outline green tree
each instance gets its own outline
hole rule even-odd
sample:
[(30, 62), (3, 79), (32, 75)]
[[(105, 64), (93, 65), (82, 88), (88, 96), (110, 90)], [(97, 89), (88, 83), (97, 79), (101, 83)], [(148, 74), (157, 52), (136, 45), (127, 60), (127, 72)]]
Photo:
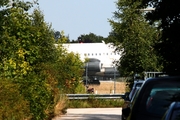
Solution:
[(110, 20), (109, 19), (110, 24), (112, 27), (112, 31), (106, 41), (106, 42), (110, 42), (114, 44), (113, 45), (117, 47), (116, 51), (121, 55), (121, 57), (119, 61), (117, 61), (117, 65), (119, 66), (119, 70), (122, 76), (133, 76), (137, 73), (138, 74), (143, 74), (144, 71), (158, 71), (162, 69), (158, 63), (158, 59), (160, 58), (157, 57), (153, 48), (153, 46), (156, 42), (158, 33), (160, 33), (155, 29), (154, 25), (149, 25), (146, 20), (145, 20), (142, 12), (137, 9), (137, 6), (141, 3), (139, 2), (134, 2), (132, 5), (130, 1), (124, 0), (118, 0), (118, 2), (116, 2), (117, 8), (118, 10), (114, 12), (114, 19)]
[(58, 32), (60, 31), (57, 31), (53, 34), (55, 35), (56, 43), (68, 43), (69, 41), (69, 37), (67, 35), (66, 37), (64, 31)]
[[(95, 33), (90, 33), (88, 34), (84, 34), (79, 36), (76, 42), (79, 43), (77, 42), (81, 43), (79, 42), (86, 43), (99, 43), (103, 42), (101, 41), (105, 39), (102, 37), (102, 36), (94, 34)], [(74, 41), (73, 40), (73, 42), (74, 42)]]
[[(180, 8), (179, 10), (180, 1), (175, 0), (171, 1), (165, 0), (160, 1), (156, 0), (142, 0), (142, 4), (138, 5), (139, 9), (145, 8), (150, 6), (151, 7), (155, 8), (155, 10), (146, 14), (146, 19), (150, 21), (151, 24), (157, 21), (161, 22), (160, 23), (158, 26), (158, 27), (162, 32), (162, 34), (158, 42), (155, 47), (159, 54), (160, 57), (161, 55), (163, 59), (160, 62), (163, 64), (164, 68), (164, 72), (172, 73), (174, 72), (179, 74), (180, 70), (180, 54), (179, 56), (180, 48), (180, 40), (179, 42), (180, 34)], [(132, 3), (138, 0), (131, 0)]]
[(55, 69), (57, 69), (58, 73), (57, 77), (59, 86), (61, 89), (63, 93), (76, 93), (80, 91), (77, 91), (77, 88), (82, 85), (81, 82), (84, 69), (83, 68), (83, 63), (80, 59), (80, 58), (79, 54), (76, 54), (72, 52), (68, 53), (68, 51), (64, 48), (62, 48), (62, 44), (58, 44), (58, 46), (57, 47), (59, 52), (58, 53), (60, 54), (58, 60), (57, 58)]
[[(63, 37), (60, 42), (60, 47), (57, 48), (55, 45), (54, 32), (49, 24), (44, 21), (44, 16), (38, 8), (34, 9), (31, 15), (28, 10), (32, 8), (35, 4), (29, 2), (25, 2), (17, 0), (14, 0), (11, 5), (7, 5), (8, 1), (2, 4), (3, 8), (0, 12), (0, 45), (1, 43), (0, 50), (1, 55), (0, 58), (0, 69), (1, 73), (0, 76), (1, 80), (9, 80), (9, 83), (19, 87), (13, 88), (17, 91), (17, 95), (20, 94), (24, 100), (29, 106), (29, 114), (32, 118), (34, 120), (51, 119), (55, 113), (55, 109), (59, 101), (60, 90), (64, 91), (69, 90), (68, 92), (76, 92), (76, 88), (79, 87), (80, 83), (82, 67), (82, 63), (77, 55), (68, 52), (63, 48), (62, 44), (67, 37)], [(71, 84), (68, 87), (64, 86), (66, 81)], [(66, 88), (70, 87), (70, 89)]]
[(59, 39), (61, 43), (67, 43), (68, 41), (68, 37), (66, 37), (64, 31), (61, 31), (60, 34), (60, 38)]
[(32, 3), (19, 1), (15, 1), (11, 6), (3, 6), (6, 8), (1, 11), (1, 24), (0, 29), (2, 30), (0, 33), (0, 41), (1, 45), (0, 49), (1, 53), (1, 57), (0, 62), (1, 60), (0, 69), (2, 78), (6, 78), (19, 86), (19, 91), (30, 104), (30, 112), (32, 115), (32, 119), (43, 119), (47, 117), (47, 115), (45, 112), (48, 107), (48, 105), (52, 103), (52, 99), (51, 91), (48, 90), (47, 83), (45, 77), (45, 75), (41, 74), (41, 64), (44, 63), (49, 62), (55, 59), (55, 55), (51, 53), (55, 50), (53, 34), (51, 34), (50, 27), (44, 21), (42, 14), (38, 10), (34, 10), (32, 16), (26, 11), (32, 7)]

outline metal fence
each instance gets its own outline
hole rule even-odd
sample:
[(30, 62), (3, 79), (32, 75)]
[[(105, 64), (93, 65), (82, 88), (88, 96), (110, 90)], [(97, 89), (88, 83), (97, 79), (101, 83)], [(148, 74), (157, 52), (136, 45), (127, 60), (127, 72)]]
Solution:
[(69, 100), (82, 99), (87, 99), (91, 98), (100, 99), (124, 99), (125, 98), (125, 94), (67, 94), (67, 96)]

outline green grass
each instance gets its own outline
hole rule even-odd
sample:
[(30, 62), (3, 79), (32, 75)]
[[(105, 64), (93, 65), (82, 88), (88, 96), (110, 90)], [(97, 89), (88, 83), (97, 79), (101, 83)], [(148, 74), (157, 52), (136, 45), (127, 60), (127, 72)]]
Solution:
[(68, 100), (68, 108), (105, 108), (118, 107), (122, 107), (122, 106), (124, 102), (124, 100), (122, 99), (100, 99), (90, 98), (86, 100)]

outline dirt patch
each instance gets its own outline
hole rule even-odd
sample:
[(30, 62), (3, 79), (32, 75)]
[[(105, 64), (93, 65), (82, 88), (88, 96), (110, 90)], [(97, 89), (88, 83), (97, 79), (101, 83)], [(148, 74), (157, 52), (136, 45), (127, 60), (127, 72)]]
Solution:
[[(109, 94), (113, 93), (114, 89), (114, 81), (100, 81), (100, 85), (89, 85), (89, 88), (94, 88), (95, 93), (100, 94)], [(115, 92), (121, 94), (125, 93), (126, 87), (125, 82), (116, 82), (115, 85), (116, 85), (116, 89)]]

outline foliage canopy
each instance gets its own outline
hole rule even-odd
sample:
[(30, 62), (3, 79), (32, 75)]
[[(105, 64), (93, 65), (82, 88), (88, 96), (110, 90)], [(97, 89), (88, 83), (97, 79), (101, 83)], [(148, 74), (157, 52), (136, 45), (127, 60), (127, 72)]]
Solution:
[(146, 20), (144, 18), (144, 13), (140, 11), (137, 9), (140, 4), (140, 2), (135, 2), (131, 4), (131, 2), (130, 1), (122, 0), (118, 0), (118, 2), (116, 2), (117, 8), (118, 10), (114, 12), (114, 19), (109, 20), (110, 23), (112, 27), (112, 31), (109, 36), (106, 42), (111, 42), (118, 48), (115, 50), (121, 53), (121, 57), (119, 61), (116, 62), (119, 67), (120, 72), (122, 76), (132, 76), (136, 74), (136, 73), (141, 74), (146, 71), (159, 71), (161, 68), (159, 64), (158, 65), (158, 60), (159, 58), (157, 57), (153, 48), (154, 44), (156, 43), (158, 38), (157, 36), (159, 32), (155, 29), (154, 25), (150, 26)]
[[(1, 52), (0, 61), (0, 81), (6, 80), (8, 82), (2, 83), (7, 85), (15, 86), (13, 92), (8, 93), (8, 95), (13, 95), (8, 98), (15, 98), (14, 93), (18, 96), (23, 96), (18, 99), (26, 104), (29, 109), (29, 113), (27, 109), (27, 114), (34, 120), (50, 119), (50, 117), (53, 117), (55, 106), (60, 102), (59, 97), (61, 91), (69, 93), (78, 91), (72, 91), (78, 87), (79, 87), (82, 74), (81, 75), (82, 67), (82, 63), (77, 55), (73, 53), (69, 53), (61, 46), (57, 49), (55, 45), (54, 32), (49, 24), (44, 21), (44, 16), (40, 9), (32, 7), (38, 4), (35, 2), (26, 2), (19, 0), (13, 0), (10, 5), (10, 1), (2, 0), (4, 1), (0, 1), (0, 7), (2, 8), (0, 11), (0, 54)], [(24, 112), (16, 109), (19, 108), (14, 108), (13, 114), (21, 114), (17, 112)], [(70, 83), (69, 89), (64, 81)], [(33, 9), (33, 11), (30, 15), (29, 9)], [(1, 103), (0, 107), (4, 108), (7, 107), (2, 105)], [(8, 119), (13, 119), (14, 116), (12, 116)], [(1, 84), (0, 87), (4, 87)], [(0, 114), (3, 116), (6, 114)], [(18, 107), (20, 108), (25, 109), (22, 107)]]
[[(158, 41), (158, 42), (155, 46), (155, 48), (158, 52), (160, 57), (161, 55), (163, 59), (160, 62), (163, 64), (164, 68), (163, 72), (174, 73), (179, 73), (180, 71), (180, 54), (179, 56), (180, 50), (180, 39), (179, 41), (180, 35), (180, 11), (179, 7), (180, 5), (180, 1), (176, 0), (170, 0), (172, 1), (164, 0), (140, 0), (143, 2), (137, 7), (142, 8), (151, 7), (155, 8), (155, 10), (146, 14), (146, 18), (151, 24), (157, 21), (159, 21), (160, 25), (159, 23), (158, 28), (161, 30), (162, 34)], [(132, 4), (138, 0), (131, 0)]]

